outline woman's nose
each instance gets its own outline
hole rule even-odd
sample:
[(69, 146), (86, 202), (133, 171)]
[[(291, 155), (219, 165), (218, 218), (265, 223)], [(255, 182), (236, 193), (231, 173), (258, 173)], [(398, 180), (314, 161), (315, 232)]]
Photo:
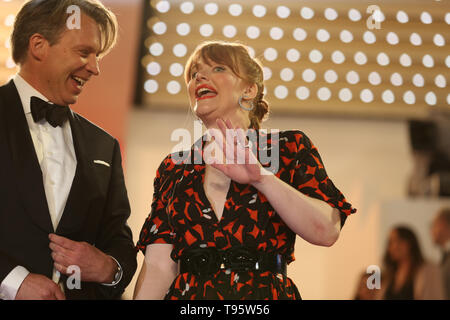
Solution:
[(208, 77), (206, 72), (204, 71), (199, 71), (196, 73), (196, 77), (195, 77), (197, 81), (204, 80), (206, 80)]

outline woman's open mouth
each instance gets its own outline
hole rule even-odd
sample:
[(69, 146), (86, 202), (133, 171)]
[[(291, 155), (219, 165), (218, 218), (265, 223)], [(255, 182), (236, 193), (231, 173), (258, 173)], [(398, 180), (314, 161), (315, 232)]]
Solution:
[(195, 92), (196, 99), (197, 101), (200, 100), (212, 98), (216, 97), (218, 93), (215, 90), (215, 89), (208, 85), (205, 84), (203, 85), (198, 86)]

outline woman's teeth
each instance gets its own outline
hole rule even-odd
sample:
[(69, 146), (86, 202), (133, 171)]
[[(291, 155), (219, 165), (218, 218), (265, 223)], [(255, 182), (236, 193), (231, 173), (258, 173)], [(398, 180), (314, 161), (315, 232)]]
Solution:
[(202, 88), (197, 91), (197, 97), (201, 98), (202, 97), (209, 94), (214, 95), (218, 94), (217, 93), (209, 89), (205, 88)]

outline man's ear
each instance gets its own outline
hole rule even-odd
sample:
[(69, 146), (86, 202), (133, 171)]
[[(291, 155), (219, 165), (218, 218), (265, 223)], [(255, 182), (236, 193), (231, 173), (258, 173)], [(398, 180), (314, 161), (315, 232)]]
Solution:
[(258, 92), (258, 87), (256, 83), (250, 84), (252, 85), (247, 86), (244, 92), (244, 100), (253, 100), (256, 96)]
[(34, 59), (40, 61), (42, 61), (46, 56), (48, 52), (48, 49), (50, 45), (47, 39), (39, 33), (36, 33), (31, 36), (29, 40), (29, 47), (28, 51), (30, 56)]

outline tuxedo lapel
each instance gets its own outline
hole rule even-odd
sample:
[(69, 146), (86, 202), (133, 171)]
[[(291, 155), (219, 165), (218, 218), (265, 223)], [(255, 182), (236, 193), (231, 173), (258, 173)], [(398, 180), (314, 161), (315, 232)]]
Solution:
[(17, 183), (20, 194), (25, 210), (31, 218), (41, 229), (47, 233), (53, 232), (53, 228), (50, 216), (45, 193), (42, 174), (38, 161), (29, 129), (17, 89), (11, 80), (6, 86), (2, 87), (0, 95), (3, 100), (6, 118), (5, 121), (7, 138), (9, 146), (15, 173), (17, 177)]
[(87, 147), (88, 144), (93, 142), (87, 139), (78, 115), (74, 112), (70, 112), (69, 119), (72, 132), (72, 136), (77, 160), (77, 167), (72, 185), (63, 214), (57, 228), (57, 233), (64, 236), (70, 236), (73, 232), (78, 231), (85, 220), (88, 213), (92, 198), (95, 197), (96, 192), (95, 181), (93, 173), (93, 163)]

